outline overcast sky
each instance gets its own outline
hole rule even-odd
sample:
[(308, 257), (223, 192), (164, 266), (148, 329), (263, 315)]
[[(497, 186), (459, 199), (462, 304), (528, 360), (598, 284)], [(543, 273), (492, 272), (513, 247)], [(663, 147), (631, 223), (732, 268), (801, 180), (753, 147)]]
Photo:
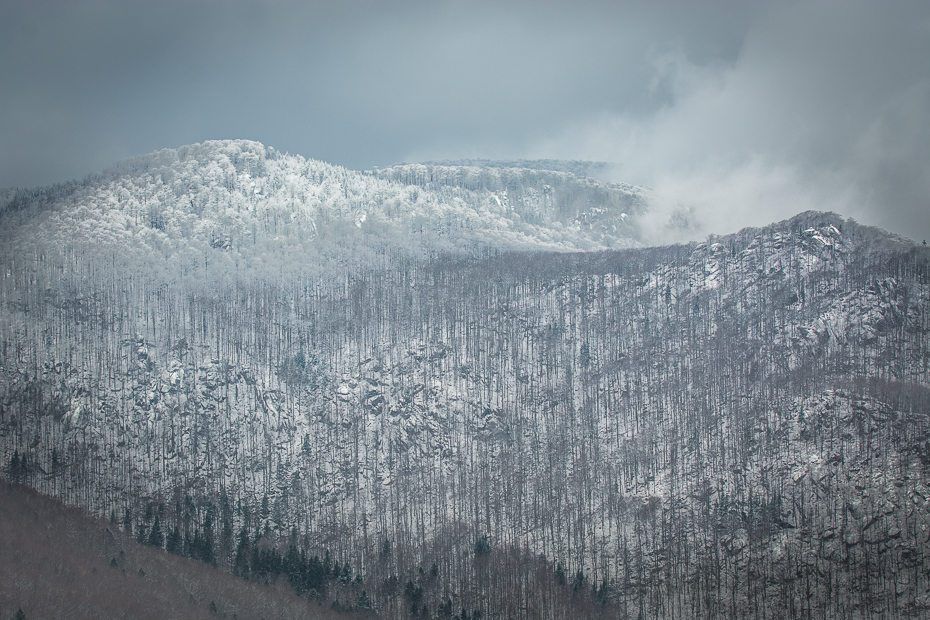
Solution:
[(0, 186), (27, 186), (80, 178), (126, 157), (210, 139), (249, 138), (292, 153), (360, 169), (406, 161), (461, 157), (590, 159), (615, 163), (615, 179), (649, 186), (655, 191), (658, 228), (675, 212), (691, 214), (697, 236), (771, 222), (807, 209), (832, 210), (919, 240), (930, 239), (930, 2), (563, 2), (329, 2), (26, 2), (0, 2)]

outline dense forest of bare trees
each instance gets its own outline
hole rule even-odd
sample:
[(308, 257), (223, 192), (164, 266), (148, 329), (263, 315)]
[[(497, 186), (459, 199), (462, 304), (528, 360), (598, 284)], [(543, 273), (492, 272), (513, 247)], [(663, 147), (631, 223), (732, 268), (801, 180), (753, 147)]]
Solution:
[(409, 251), (384, 246), (361, 255), (346, 250), (326, 266), (291, 264), (285, 269), (234, 271), (218, 279), (209, 263), (235, 265), (235, 247), (214, 242), (182, 273), (128, 267), (112, 250), (68, 242), (6, 257), (0, 280), (0, 446), (4, 475), (150, 536), (156, 519), (168, 545), (253, 579), (281, 573), (288, 552), (329, 561), (329, 601), (347, 610), (363, 603), (385, 617), (554, 618), (820, 618), (921, 617), (930, 610), (930, 299), (927, 250), (832, 215), (808, 213), (783, 223), (690, 245), (581, 254)]

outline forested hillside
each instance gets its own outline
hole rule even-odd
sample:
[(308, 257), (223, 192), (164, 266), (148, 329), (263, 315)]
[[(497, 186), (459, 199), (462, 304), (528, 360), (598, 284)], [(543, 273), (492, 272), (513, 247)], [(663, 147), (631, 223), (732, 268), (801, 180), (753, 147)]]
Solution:
[(82, 254), (93, 253), (97, 262), (134, 270), (160, 270), (165, 279), (177, 281), (193, 272), (196, 285), (212, 278), (243, 278), (249, 273), (260, 279), (286, 271), (295, 275), (323, 270), (331, 263), (373, 260), (387, 250), (417, 254), (441, 251), (464, 255), (506, 249), (595, 250), (639, 245), (636, 217), (644, 212), (646, 189), (603, 182), (565, 172), (526, 169), (403, 165), (379, 171), (358, 172), (280, 152), (252, 141), (209, 141), (130, 159), (86, 180), (45, 188), (0, 191), (5, 253), (14, 256), (67, 246)]
[[(251, 196), (217, 174), (210, 188), (146, 179), (143, 164), (129, 164), (82, 186), (22, 194), (6, 206), (0, 300), (0, 449), (7, 477), (117, 521), (124, 530), (150, 532), (155, 523), (176, 541), (173, 551), (201, 558), (250, 579), (272, 578), (290, 551), (329, 561), (355, 605), (363, 588), (368, 605), (385, 617), (554, 618), (798, 618), (921, 617), (930, 612), (930, 256), (926, 249), (831, 214), (807, 213), (785, 222), (691, 245), (642, 249), (603, 250), (637, 243), (634, 230), (620, 230), (643, 204), (633, 188), (604, 185), (560, 171), (476, 167), (460, 166), (401, 166), (363, 176), (307, 162), (296, 194), (267, 171), (288, 158), (267, 155)], [(352, 187), (379, 187), (408, 206), (427, 203), (421, 221), (387, 198), (360, 213)], [(210, 163), (176, 154), (164, 170), (186, 160), (198, 179)], [(601, 252), (543, 253), (559, 243), (563, 249), (603, 248)], [(337, 172), (359, 184), (326, 185)], [(596, 225), (582, 217), (600, 208)]]

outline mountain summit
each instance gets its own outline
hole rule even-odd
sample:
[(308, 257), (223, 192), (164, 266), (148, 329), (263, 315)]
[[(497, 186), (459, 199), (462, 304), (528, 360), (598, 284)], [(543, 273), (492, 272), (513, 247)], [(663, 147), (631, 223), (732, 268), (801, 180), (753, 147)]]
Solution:
[(472, 254), (487, 250), (599, 250), (640, 245), (635, 217), (646, 210), (645, 189), (601, 181), (564, 171), (466, 165), (402, 165), (375, 171), (358, 172), (292, 155), (285, 155), (259, 143), (239, 140), (207, 142), (130, 159), (82, 182), (35, 190), (8, 192), (0, 207), (7, 240), (12, 237), (18, 251), (28, 251), (24, 244), (53, 247), (78, 243), (98, 252), (114, 252), (129, 261), (166, 263), (172, 269), (195, 266), (224, 251), (236, 259), (221, 258), (222, 270), (235, 263), (248, 269), (280, 267), (341, 253), (339, 249), (351, 248), (353, 253), (395, 250)]

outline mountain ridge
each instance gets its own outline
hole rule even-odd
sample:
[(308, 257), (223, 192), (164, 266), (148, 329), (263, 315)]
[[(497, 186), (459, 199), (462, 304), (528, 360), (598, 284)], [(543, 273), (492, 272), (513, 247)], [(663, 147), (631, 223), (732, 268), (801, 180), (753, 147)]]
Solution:
[[(98, 244), (112, 242), (103, 233), (121, 238), (115, 245), (127, 243), (127, 232), (154, 245), (169, 243), (170, 253), (203, 251), (203, 245), (233, 246), (247, 258), (277, 251), (298, 256), (331, 239), (332, 244), (349, 243), (356, 249), (373, 246), (473, 253), (479, 247), (557, 249), (599, 249), (637, 245), (636, 229), (627, 214), (591, 205), (593, 199), (611, 198), (628, 206), (631, 216), (645, 207), (633, 188), (580, 179), (568, 173), (549, 173), (527, 185), (516, 175), (495, 192), (482, 187), (468, 187), (467, 169), (461, 182), (451, 178), (435, 187), (412, 188), (395, 177), (400, 166), (376, 172), (358, 172), (297, 156), (284, 155), (259, 143), (244, 141), (211, 141), (128, 159), (83, 182), (8, 193), (0, 209), (11, 230), (37, 217), (50, 238), (56, 229), (73, 230), (79, 222), (59, 220), (77, 217), (93, 226), (84, 234)], [(57, 218), (41, 206), (57, 205)], [(41, 239), (40, 229), (24, 234)], [(565, 191), (545, 182), (566, 184)], [(335, 251), (333, 247), (322, 247), (322, 253)]]
[[(249, 242), (195, 228), (183, 236), (184, 214), (198, 207), (182, 184), (166, 180), (157, 194), (136, 196), (165, 209), (168, 230), (110, 190), (104, 208), (76, 198), (51, 237), (47, 218), (3, 234), (0, 282), (0, 450), (8, 475), (102, 515), (127, 513), (129, 528), (151, 527), (150, 507), (166, 504), (165, 524), (199, 536), (208, 517), (229, 525), (230, 536), (214, 545), (224, 567), (254, 576), (257, 565), (236, 551), (235, 531), (261, 546), (296, 539), (307, 552), (331, 554), (380, 588), (369, 591), (372, 606), (386, 617), (409, 617), (412, 604), (439, 612), (453, 599), (496, 618), (574, 617), (569, 601), (585, 585), (587, 616), (809, 617), (854, 618), (871, 613), (918, 617), (930, 608), (930, 558), (924, 541), (930, 524), (930, 253), (926, 248), (831, 213), (806, 212), (783, 222), (676, 246), (550, 252), (547, 243), (520, 244), (505, 235), (475, 249), (426, 239), (416, 251), (396, 247), (388, 235), (362, 236), (349, 208), (332, 236), (361, 242), (327, 245), (342, 257), (320, 265), (308, 259), (328, 255), (281, 230), (292, 252), (261, 263)], [(444, 201), (479, 194), (484, 200), (538, 173), (508, 168), (469, 178), (472, 170), (410, 165), (354, 178), (400, 193), (405, 206), (445, 183)], [(288, 203), (261, 202), (267, 186), (254, 152), (234, 181), (241, 212), (264, 209), (267, 240)], [(99, 239), (100, 213), (119, 222), (106, 252), (79, 238)], [(308, 162), (301, 177), (322, 186), (339, 171)], [(580, 225), (562, 239), (594, 244), (601, 230)], [(184, 260), (150, 268), (141, 260), (170, 255), (180, 247)], [(587, 198), (608, 190), (585, 182), (565, 187)], [(49, 213), (28, 204), (16, 217)]]

